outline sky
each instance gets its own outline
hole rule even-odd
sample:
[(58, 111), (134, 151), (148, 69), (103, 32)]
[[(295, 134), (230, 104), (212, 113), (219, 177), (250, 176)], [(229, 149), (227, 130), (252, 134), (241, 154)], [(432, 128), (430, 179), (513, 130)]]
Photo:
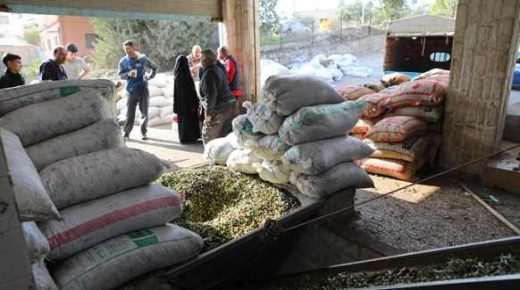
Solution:
[[(338, 4), (341, 0), (278, 0), (278, 4), (277, 8), (278, 12), (282, 15), (291, 16), (293, 12), (314, 10), (324, 10), (337, 8)], [(435, 0), (416, 0), (417, 4), (415, 5), (430, 4)], [(348, 2), (353, 2), (355, 0), (344, 0), (345, 5), (350, 3)], [(410, 3), (413, 1), (409, 0), (407, 1)]]

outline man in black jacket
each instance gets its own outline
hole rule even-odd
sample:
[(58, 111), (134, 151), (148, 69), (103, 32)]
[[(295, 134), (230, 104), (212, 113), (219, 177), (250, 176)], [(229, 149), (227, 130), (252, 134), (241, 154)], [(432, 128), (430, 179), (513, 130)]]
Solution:
[(205, 118), (202, 133), (202, 137), (204, 144), (214, 139), (226, 136), (232, 129), (231, 123), (234, 117), (234, 109), (236, 101), (230, 91), (225, 72), (216, 65), (217, 59), (217, 55), (210, 49), (202, 51), (202, 57), (201, 62), (203, 70), (200, 82), (200, 93), (201, 103), (205, 111)]
[(14, 54), (8, 53), (3, 57), (2, 61), (6, 67), (6, 71), (0, 78), (0, 89), (8, 88), (13, 87), (20, 86), (25, 84), (25, 79), (20, 73), (22, 66), (21, 57)]
[(65, 63), (67, 53), (65, 48), (61, 46), (57, 46), (53, 51), (54, 59), (50, 59), (41, 64), (39, 71), (40, 73), (40, 80), (44, 81), (47, 80), (56, 81), (61, 80), (65, 80), (68, 78), (66, 73), (62, 65)]

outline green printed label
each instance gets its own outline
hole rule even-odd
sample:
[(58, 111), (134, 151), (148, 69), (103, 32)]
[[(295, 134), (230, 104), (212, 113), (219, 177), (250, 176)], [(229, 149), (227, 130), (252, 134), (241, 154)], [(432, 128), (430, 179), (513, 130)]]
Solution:
[(140, 249), (140, 247), (144, 247), (158, 243), (159, 241), (158, 237), (150, 230), (149, 229), (145, 229), (145, 230), (136, 231), (131, 233), (126, 234)]
[(80, 87), (76, 86), (67, 86), (65, 87), (61, 87), (60, 90), (60, 96), (63, 97), (76, 93), (81, 91)]

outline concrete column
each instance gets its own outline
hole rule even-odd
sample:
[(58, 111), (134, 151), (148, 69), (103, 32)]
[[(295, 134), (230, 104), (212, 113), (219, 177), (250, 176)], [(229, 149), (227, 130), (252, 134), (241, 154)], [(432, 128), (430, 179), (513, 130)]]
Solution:
[(223, 0), (223, 10), (224, 24), (226, 27), (228, 48), (238, 61), (240, 65), (241, 79), (241, 87), (245, 95), (249, 100), (256, 101), (260, 88), (260, 57), (259, 34), (259, 0)]
[[(503, 130), (508, 98), (510, 92), (512, 73), (517, 53), (520, 23), (520, 0), (460, 0), (458, 6), (453, 49), (450, 79), (450, 87), (446, 104), (443, 145), (441, 151), (441, 165), (445, 167), (451, 167), (494, 152), (498, 150)], [(474, 175), (480, 175), (486, 163), (482, 163), (462, 170), (467, 173)]]

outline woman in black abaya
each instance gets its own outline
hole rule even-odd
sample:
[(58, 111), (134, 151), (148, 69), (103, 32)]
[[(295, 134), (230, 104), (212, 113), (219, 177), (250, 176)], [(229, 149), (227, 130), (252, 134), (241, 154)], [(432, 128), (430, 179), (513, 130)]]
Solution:
[(199, 105), (199, 101), (194, 82), (190, 72), (187, 58), (184, 56), (179, 56), (176, 60), (174, 71), (174, 112), (177, 116), (179, 139), (181, 143), (196, 143), (201, 137), (201, 132), (199, 124), (199, 115), (198, 111)]

